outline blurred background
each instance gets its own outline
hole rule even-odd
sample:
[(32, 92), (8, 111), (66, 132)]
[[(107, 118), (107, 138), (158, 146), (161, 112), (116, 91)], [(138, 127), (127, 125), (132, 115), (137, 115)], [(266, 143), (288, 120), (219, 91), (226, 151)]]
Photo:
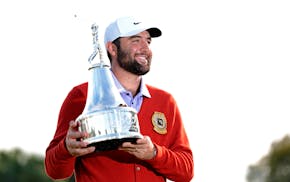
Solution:
[[(290, 51), (290, 6), (288, 1), (254, 0), (233, 1), (227, 0), (216, 1), (206, 0), (155, 1), (151, 0), (143, 1), (95, 1), (65, 0), (61, 1), (11, 0), (0, 2), (0, 61), (0, 76), (1, 86), (0, 103), (2, 116), (0, 138), (0, 181), (44, 181), (49, 179), (44, 174), (42, 162), (47, 147), (54, 134), (59, 110), (64, 99), (72, 87), (87, 80), (88, 58), (93, 51), (90, 25), (95, 22), (99, 25), (101, 40), (105, 27), (115, 18), (126, 15), (136, 15), (153, 22), (163, 31), (163, 36), (152, 41), (153, 59), (151, 72), (145, 76), (147, 83), (169, 91), (175, 96), (180, 108), (194, 154), (195, 166), (195, 176), (192, 182), (209, 182), (213, 181), (242, 182), (290, 181), (289, 155), (290, 85)], [(20, 175), (32, 177), (27, 179)]]

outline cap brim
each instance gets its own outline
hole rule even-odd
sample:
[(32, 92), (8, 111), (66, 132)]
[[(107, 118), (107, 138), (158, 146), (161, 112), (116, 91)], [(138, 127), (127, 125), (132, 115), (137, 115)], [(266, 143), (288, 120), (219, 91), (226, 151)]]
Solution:
[(160, 29), (154, 27), (152, 28), (147, 29), (147, 30), (149, 33), (151, 37), (158, 37), (162, 35), (162, 33)]

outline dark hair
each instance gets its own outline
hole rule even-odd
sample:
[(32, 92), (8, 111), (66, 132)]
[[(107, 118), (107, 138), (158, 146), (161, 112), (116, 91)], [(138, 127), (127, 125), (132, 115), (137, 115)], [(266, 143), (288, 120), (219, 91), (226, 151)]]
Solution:
[[(120, 38), (116, 38), (118, 39), (115, 39), (112, 43), (116, 45), (118, 51), (120, 48)], [(109, 58), (111, 64), (111, 56), (109, 52), (107, 51), (108, 58)]]

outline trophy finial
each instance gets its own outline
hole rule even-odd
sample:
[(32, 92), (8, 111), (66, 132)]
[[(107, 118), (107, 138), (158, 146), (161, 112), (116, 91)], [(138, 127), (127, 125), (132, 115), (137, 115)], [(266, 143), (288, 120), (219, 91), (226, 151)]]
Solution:
[(89, 58), (89, 63), (93, 64), (92, 63), (92, 62), (96, 55), (99, 54), (100, 63), (104, 63), (103, 58), (103, 54), (99, 43), (98, 36), (98, 30), (99, 26), (94, 23), (91, 27), (93, 39), (93, 44), (94, 50), (90, 57)]

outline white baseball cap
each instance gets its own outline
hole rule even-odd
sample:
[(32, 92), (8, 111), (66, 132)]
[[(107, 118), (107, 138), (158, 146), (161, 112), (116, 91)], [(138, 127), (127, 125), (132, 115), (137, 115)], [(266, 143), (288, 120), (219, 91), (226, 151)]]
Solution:
[(115, 40), (120, 37), (126, 37), (135, 35), (143, 31), (147, 30), (149, 33), (151, 37), (157, 37), (161, 36), (162, 33), (160, 29), (154, 26), (151, 26), (147, 24), (146, 23), (136, 19), (134, 17), (128, 16), (126, 17), (122, 17), (117, 19), (113, 22), (106, 28), (104, 40), (105, 46), (107, 42), (111, 42)]

